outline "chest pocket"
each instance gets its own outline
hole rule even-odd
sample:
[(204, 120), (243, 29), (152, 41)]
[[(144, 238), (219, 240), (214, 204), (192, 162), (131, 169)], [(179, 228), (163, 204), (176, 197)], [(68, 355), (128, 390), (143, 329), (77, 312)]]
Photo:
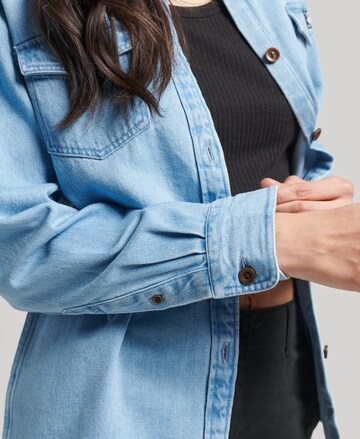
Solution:
[[(21, 73), (24, 76), (35, 112), (46, 142), (48, 152), (52, 154), (102, 160), (125, 145), (130, 146), (132, 139), (145, 131), (150, 126), (150, 112), (147, 105), (136, 95), (133, 107), (129, 107), (129, 111), (126, 118), (107, 98), (91, 119), (90, 111), (85, 112), (82, 116), (67, 128), (59, 130), (55, 128), (56, 124), (62, 120), (67, 113), (69, 108), (70, 84), (69, 75), (62, 65), (52, 53), (44, 37), (41, 35), (14, 46), (17, 56)], [(130, 65), (132, 50), (130, 36), (118, 29), (117, 36), (120, 64), (123, 70), (127, 71)]]
[(292, 21), (297, 35), (304, 45), (313, 45), (313, 31), (311, 19), (306, 2), (302, 0), (290, 0), (285, 3), (285, 7), (288, 15)]

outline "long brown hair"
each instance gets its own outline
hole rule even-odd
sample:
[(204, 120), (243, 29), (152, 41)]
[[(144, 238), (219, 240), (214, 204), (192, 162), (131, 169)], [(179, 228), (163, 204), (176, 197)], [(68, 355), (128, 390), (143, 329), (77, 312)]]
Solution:
[[(170, 25), (162, 0), (34, 0), (35, 18), (41, 32), (69, 74), (70, 84), (70, 108), (65, 118), (56, 125), (59, 129), (69, 126), (89, 108), (93, 114), (97, 104), (104, 98), (104, 83), (109, 82), (114, 86), (115, 92), (113, 98), (114, 105), (121, 105), (127, 109), (136, 94), (149, 106), (151, 111), (161, 115), (159, 109), (159, 100), (171, 78), (174, 51)], [(121, 69), (118, 58), (115, 28), (115, 20), (119, 21), (130, 35), (132, 42), (131, 68), (126, 73)], [(188, 56), (187, 47), (176, 9), (170, 4), (170, 8), (178, 34), (186, 56)], [(156, 97), (146, 87), (154, 79)], [(110, 26), (105, 23), (107, 18)], [(156, 76), (158, 63), (159, 68)]]

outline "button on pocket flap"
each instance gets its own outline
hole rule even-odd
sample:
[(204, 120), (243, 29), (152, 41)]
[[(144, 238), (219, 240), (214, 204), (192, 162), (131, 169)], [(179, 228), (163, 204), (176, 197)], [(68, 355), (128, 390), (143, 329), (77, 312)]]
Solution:
[(312, 27), (310, 15), (308, 11), (307, 6), (304, 2), (298, 1), (290, 1), (285, 4), (285, 7), (289, 16), (292, 20), (298, 33), (304, 38), (309, 45), (313, 45), (312, 34)]

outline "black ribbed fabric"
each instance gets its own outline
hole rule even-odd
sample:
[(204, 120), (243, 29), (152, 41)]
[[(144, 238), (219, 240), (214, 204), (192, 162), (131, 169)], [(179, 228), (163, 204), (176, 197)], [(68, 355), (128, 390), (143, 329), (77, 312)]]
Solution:
[(232, 195), (242, 192), (258, 189), (262, 178), (269, 177), (282, 181), (291, 173), (290, 161), (294, 143), (297, 137), (299, 128), (298, 123), (286, 98), (260, 58), (256, 54), (236, 27), (230, 14), (221, 0), (216, 0), (201, 6), (189, 7), (171, 6), (178, 12), (190, 52), (189, 63), (211, 113), (223, 150), (228, 170)]

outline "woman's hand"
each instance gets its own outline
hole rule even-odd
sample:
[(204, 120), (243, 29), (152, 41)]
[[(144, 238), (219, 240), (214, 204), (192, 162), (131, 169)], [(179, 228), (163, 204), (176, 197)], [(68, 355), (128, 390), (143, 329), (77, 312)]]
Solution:
[(280, 269), (288, 276), (306, 280), (339, 289), (360, 292), (360, 203), (353, 204), (354, 186), (350, 181), (340, 177), (330, 177), (314, 181), (306, 181), (295, 175), (291, 175), (282, 183), (270, 178), (265, 178), (260, 182), (261, 187), (268, 187), (276, 184), (280, 186), (277, 195), (277, 206), (275, 217), (276, 252)]
[(314, 181), (306, 181), (295, 175), (291, 175), (285, 179), (283, 183), (270, 178), (264, 178), (260, 183), (261, 188), (269, 187), (276, 184), (280, 186), (277, 195), (277, 208), (276, 212), (296, 213), (308, 211), (323, 210), (333, 209), (353, 203), (354, 187), (350, 181), (340, 177), (330, 177)]
[(307, 280), (335, 288), (360, 292), (360, 203), (353, 204), (354, 188), (351, 182), (340, 177), (331, 177), (315, 181), (305, 181), (295, 175), (291, 175), (282, 183), (267, 177), (261, 181), (261, 187), (267, 187), (275, 184), (279, 185), (275, 219), (277, 256), (280, 268), (288, 276)]
[(275, 212), (276, 245), (278, 262), (281, 270), (289, 276), (315, 282), (334, 288), (360, 292), (360, 203), (355, 203), (338, 208), (304, 212), (298, 214), (279, 212)]

